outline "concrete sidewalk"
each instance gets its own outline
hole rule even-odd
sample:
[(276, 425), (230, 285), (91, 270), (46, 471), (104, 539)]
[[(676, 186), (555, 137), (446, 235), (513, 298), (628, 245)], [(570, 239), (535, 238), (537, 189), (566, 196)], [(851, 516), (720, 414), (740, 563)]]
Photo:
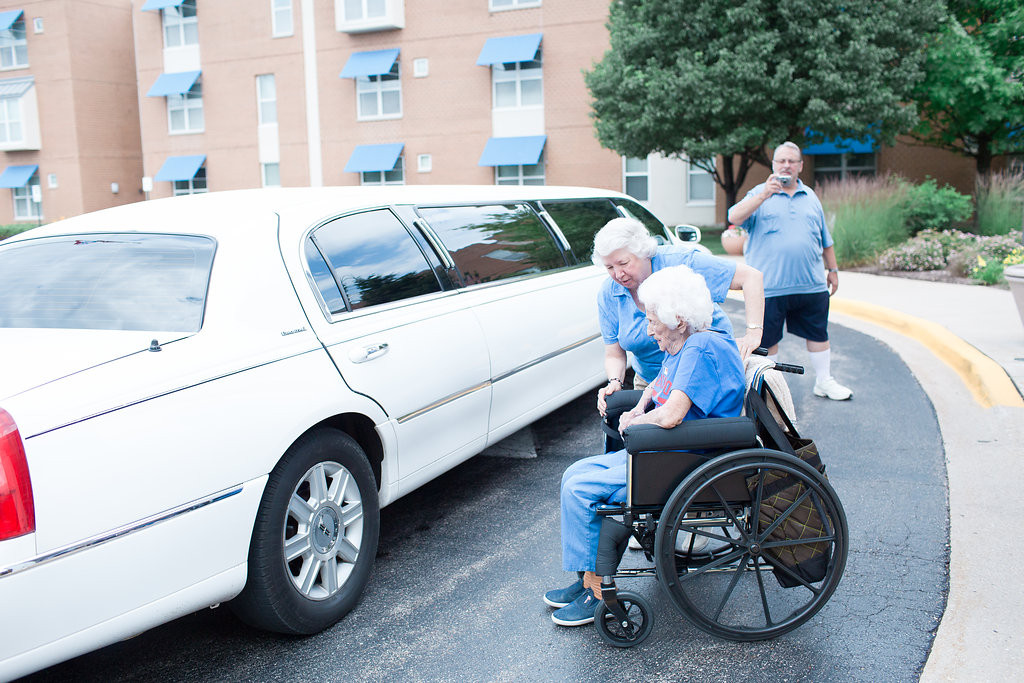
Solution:
[[(1024, 583), (1017, 576), (1017, 562), (1024, 552), (1024, 540), (1015, 528), (1017, 506), (1024, 490), (1024, 398), (1024, 329), (1011, 293), (1000, 289), (841, 272), (839, 289), (832, 301), (830, 317), (834, 322), (871, 335), (893, 348), (916, 376), (935, 407), (945, 449), (949, 487), (950, 531), (950, 590), (947, 604), (921, 681), (970, 681), (1015, 679), (1024, 664)], [(873, 400), (857, 394), (856, 373), (836, 367), (836, 374), (854, 390), (854, 400)], [(900, 405), (892, 406), (893, 420), (900, 420)], [(907, 524), (927, 524), (929, 520), (911, 519)]]

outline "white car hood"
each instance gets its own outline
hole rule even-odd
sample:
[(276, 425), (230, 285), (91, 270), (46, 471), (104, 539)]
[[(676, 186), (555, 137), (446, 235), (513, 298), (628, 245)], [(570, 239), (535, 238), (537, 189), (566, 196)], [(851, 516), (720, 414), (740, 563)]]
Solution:
[(188, 333), (155, 333), (151, 331), (20, 329), (0, 329), (0, 401), (45, 384), (135, 353), (148, 351), (153, 338), (162, 344), (189, 336)]

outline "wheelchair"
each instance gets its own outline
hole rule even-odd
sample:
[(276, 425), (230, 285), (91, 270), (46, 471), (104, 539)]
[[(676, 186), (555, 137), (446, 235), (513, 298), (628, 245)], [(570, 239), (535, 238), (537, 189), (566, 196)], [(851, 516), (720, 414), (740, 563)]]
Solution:
[[(767, 362), (754, 373), (744, 400), (744, 417), (689, 420), (669, 430), (652, 425), (632, 425), (622, 434), (627, 456), (627, 502), (597, 506), (602, 523), (595, 573), (602, 577), (602, 599), (595, 611), (595, 625), (602, 639), (614, 647), (632, 647), (646, 640), (653, 627), (652, 609), (643, 595), (618, 589), (615, 580), (655, 577), (683, 617), (710, 635), (734, 641), (754, 641), (778, 637), (804, 624), (826, 604), (841, 580), (848, 553), (848, 528), (842, 504), (826, 477), (810, 440), (801, 438), (764, 377), (768, 369), (802, 373), (803, 367)], [(604, 430), (617, 435), (618, 416), (637, 404), (641, 391), (620, 391), (610, 396)], [(649, 566), (619, 569), (630, 535), (640, 543)], [(809, 559), (797, 565), (792, 560), (798, 555)]]

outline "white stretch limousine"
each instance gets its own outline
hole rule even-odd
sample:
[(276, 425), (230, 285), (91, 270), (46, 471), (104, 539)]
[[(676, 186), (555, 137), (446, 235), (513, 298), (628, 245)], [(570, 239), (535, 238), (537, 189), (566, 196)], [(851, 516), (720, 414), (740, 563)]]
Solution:
[(279, 189), (214, 193), (137, 203), (57, 222), (0, 243), (0, 680), (23, 675), (224, 600), (248, 623), (283, 633), (309, 634), (327, 628), (353, 608), (369, 578), (377, 544), (380, 508), (605, 380), (595, 298), (605, 273), (589, 262), (593, 234), (609, 219), (623, 215), (638, 217), (656, 234), (673, 239), (658, 220), (626, 195), (578, 187), (422, 187)]

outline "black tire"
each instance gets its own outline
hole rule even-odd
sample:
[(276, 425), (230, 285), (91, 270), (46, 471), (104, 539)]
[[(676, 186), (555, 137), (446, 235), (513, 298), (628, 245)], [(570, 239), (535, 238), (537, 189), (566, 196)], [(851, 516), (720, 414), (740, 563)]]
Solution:
[[(658, 524), (655, 541), (655, 563), (658, 579), (682, 614), (696, 626), (717, 637), (739, 641), (771, 639), (797, 628), (819, 611), (833, 594), (842, 576), (848, 553), (848, 528), (841, 502), (824, 475), (794, 456), (767, 449), (754, 449), (725, 454), (697, 468), (671, 494)], [(824, 576), (818, 581), (807, 581), (774, 564), (765, 550), (787, 544), (767, 539), (767, 529), (759, 529), (752, 500), (761, 500), (757, 491), (763, 491), (764, 475), (770, 472), (788, 475), (804, 485), (807, 498), (827, 523), (827, 529), (819, 536), (806, 540), (823, 549)], [(681, 562), (674, 549), (674, 539), (680, 531), (706, 535), (719, 545), (710, 561), (695, 563)], [(706, 520), (709, 514), (717, 514), (731, 525), (729, 534), (696, 523), (702, 518)], [(744, 489), (748, 478), (759, 483), (752, 498)], [(794, 587), (784, 587), (774, 573), (781, 572)]]
[(595, 609), (595, 626), (602, 639), (607, 643), (616, 647), (631, 647), (641, 644), (650, 634), (653, 627), (653, 618), (649, 605), (643, 597), (635, 593), (627, 591), (620, 591), (617, 595), (617, 599), (627, 615), (631, 632), (612, 614), (603, 601)]
[(247, 584), (240, 595), (230, 603), (234, 612), (249, 625), (275, 632), (298, 635), (317, 633), (337, 622), (357, 604), (371, 573), (379, 538), (379, 507), (376, 482), (365, 454), (352, 437), (333, 429), (319, 429), (302, 436), (288, 450), (270, 474), (256, 518), (249, 551)]

